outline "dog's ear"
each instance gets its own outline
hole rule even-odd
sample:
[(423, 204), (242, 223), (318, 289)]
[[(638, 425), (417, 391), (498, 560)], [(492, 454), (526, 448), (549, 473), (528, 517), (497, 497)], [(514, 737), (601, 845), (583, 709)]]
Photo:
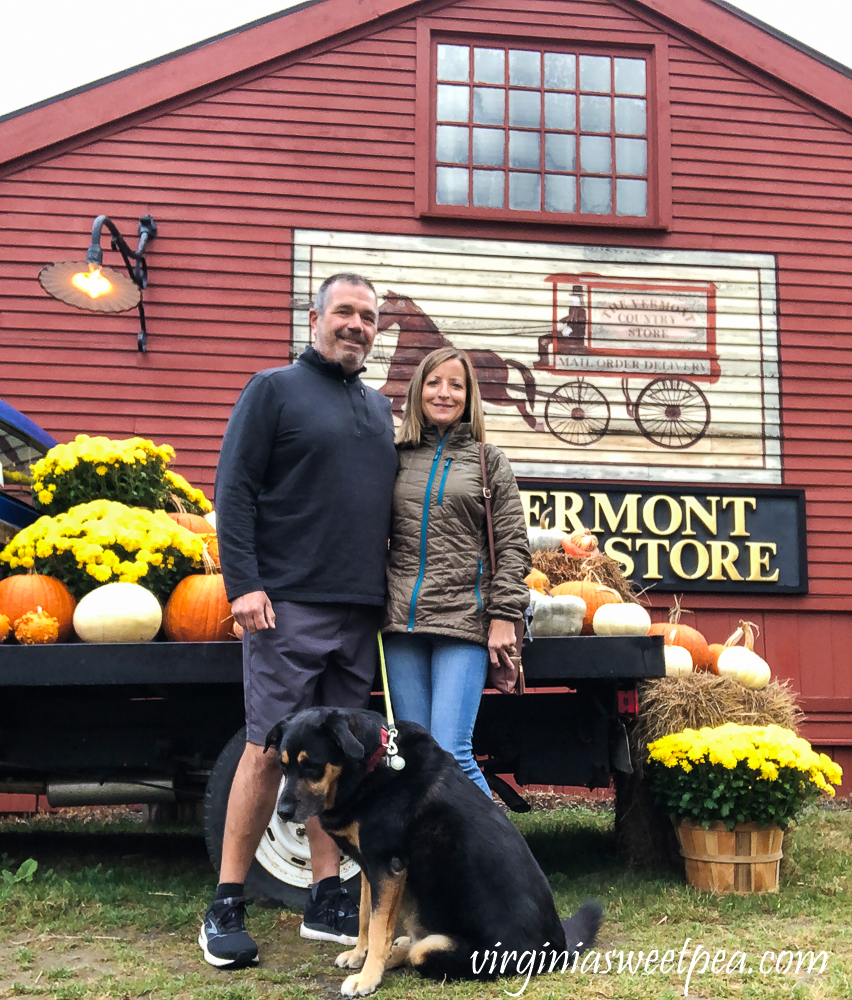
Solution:
[(350, 729), (348, 720), (340, 712), (331, 712), (328, 717), (325, 724), (338, 744), (346, 755), (355, 759), (361, 759), (364, 755), (364, 746), (354, 735)]
[(265, 740), (264, 751), (264, 755), (271, 746), (277, 750), (281, 749), (284, 739), (286, 733), (291, 724), (299, 713), (295, 712), (290, 712), (275, 725), (268, 733)]
[(266, 753), (270, 747), (274, 747), (276, 751), (280, 750), (283, 734), (287, 725), (286, 720), (282, 720), (270, 729), (266, 736), (263, 753)]

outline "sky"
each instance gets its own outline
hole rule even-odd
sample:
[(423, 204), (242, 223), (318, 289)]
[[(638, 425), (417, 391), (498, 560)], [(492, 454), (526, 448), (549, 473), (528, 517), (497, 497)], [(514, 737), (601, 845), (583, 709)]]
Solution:
[[(292, 6), (285, 0), (149, 0), (137, 4), (89, 5), (66, 0), (31, 0), (25, 3), (0, 0), (0, 116)], [(840, 62), (852, 67), (852, 2), (846, 0), (741, 0), (736, 6)]]

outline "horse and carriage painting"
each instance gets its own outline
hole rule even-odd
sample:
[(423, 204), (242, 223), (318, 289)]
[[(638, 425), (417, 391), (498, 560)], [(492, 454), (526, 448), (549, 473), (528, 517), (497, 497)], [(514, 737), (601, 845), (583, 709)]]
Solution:
[[(591, 446), (608, 432), (612, 409), (605, 395), (588, 380), (588, 374), (609, 375), (620, 374), (627, 414), (634, 420), (640, 433), (658, 448), (686, 449), (703, 438), (712, 417), (707, 398), (695, 382), (699, 379), (718, 380), (718, 360), (713, 352), (713, 289), (667, 285), (640, 289), (656, 310), (647, 310), (648, 303), (618, 284), (596, 280), (597, 276), (552, 275), (546, 279), (554, 284), (553, 330), (538, 336), (539, 355), (532, 368), (567, 376), (565, 384), (543, 392), (537, 385), (534, 371), (518, 360), (487, 350), (469, 350), (484, 403), (516, 408), (525, 422), (536, 431), (543, 427), (536, 414), (542, 408), (543, 426), (555, 437), (573, 446)], [(387, 379), (381, 390), (392, 400), (394, 414), (401, 415), (407, 384), (419, 361), (432, 350), (454, 344), (410, 297), (388, 289), (379, 307), (379, 333), (398, 326), (398, 338), (392, 355), (377, 354), (373, 361), (387, 366)], [(693, 350), (647, 339), (648, 329), (670, 333), (669, 313), (695, 319), (697, 311), (686, 300), (697, 296), (704, 294), (705, 337)], [(593, 294), (606, 288), (628, 308), (615, 310), (610, 302), (611, 326), (625, 326), (619, 342), (627, 347), (610, 346), (596, 339), (596, 325), (588, 319), (594, 315)], [(658, 362), (684, 362), (691, 378), (674, 375), (656, 375)], [(559, 317), (557, 285), (570, 283), (573, 300), (565, 316)], [(628, 378), (646, 378), (649, 370), (654, 374), (632, 401), (628, 386)], [(523, 396), (509, 390), (511, 368), (519, 373), (523, 382)], [(624, 368), (610, 366), (616, 357), (639, 364), (639, 369), (623, 375)], [(694, 361), (709, 361), (705, 371), (694, 366)], [(583, 367), (566, 365), (568, 358), (583, 362)], [(631, 334), (639, 338), (631, 345)]]
[(371, 277), (379, 295), (378, 335), (364, 378), (390, 398), (396, 419), (401, 417), (409, 379), (423, 356), (449, 344), (467, 352), (476, 370), (485, 407), (489, 437), (507, 453), (518, 475), (530, 477), (641, 478), (651, 475), (673, 481), (708, 480), (779, 483), (781, 471), (774, 258), (765, 255), (610, 248), (302, 230), (294, 237), (294, 352), (309, 341), (307, 308), (321, 281), (333, 272), (354, 271)]

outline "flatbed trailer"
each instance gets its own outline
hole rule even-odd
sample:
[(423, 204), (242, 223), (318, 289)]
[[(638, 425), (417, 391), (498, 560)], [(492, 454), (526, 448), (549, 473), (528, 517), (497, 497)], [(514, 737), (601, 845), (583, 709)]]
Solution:
[[(53, 806), (133, 803), (204, 802), (204, 831), (211, 859), (218, 868), (227, 798), (245, 740), (241, 646), (235, 642), (199, 643), (156, 642), (135, 644), (62, 644), (0, 647), (0, 792), (44, 794)], [(608, 787), (614, 771), (631, 772), (627, 732), (636, 712), (636, 686), (639, 679), (665, 676), (662, 637), (579, 637), (539, 638), (523, 651), (527, 692), (522, 698), (485, 691), (474, 735), (474, 750), (496, 792), (513, 808), (523, 808), (523, 800), (500, 776), (511, 775), (517, 784)], [(247, 881), (247, 891), (259, 899), (278, 904), (299, 905), (312, 881), (304, 828), (272, 817)], [(342, 873), (346, 879), (358, 874), (353, 861), (344, 858)], [(381, 695), (374, 692), (372, 707), (384, 713)]]

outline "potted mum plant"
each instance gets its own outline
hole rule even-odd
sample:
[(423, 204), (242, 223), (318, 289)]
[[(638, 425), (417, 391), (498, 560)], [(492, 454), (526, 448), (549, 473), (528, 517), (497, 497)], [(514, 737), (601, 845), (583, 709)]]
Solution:
[(719, 893), (777, 892), (784, 829), (809, 801), (823, 795), (834, 796), (833, 785), (841, 783), (842, 769), (824, 754), (817, 754), (806, 740), (779, 726), (746, 726), (730, 723), (715, 728), (687, 729), (649, 744), (648, 776), (655, 799), (672, 817), (685, 861), (687, 882), (699, 888)]

